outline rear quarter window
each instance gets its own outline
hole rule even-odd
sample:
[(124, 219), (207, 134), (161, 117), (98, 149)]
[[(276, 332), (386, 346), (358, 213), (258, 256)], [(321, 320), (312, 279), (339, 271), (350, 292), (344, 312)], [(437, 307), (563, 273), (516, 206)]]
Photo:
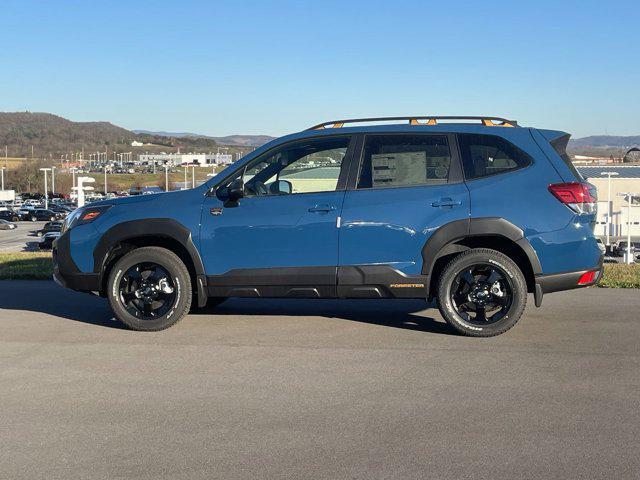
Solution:
[(523, 168), (531, 164), (531, 159), (528, 155), (511, 143), (500, 137), (492, 135), (472, 134), (459, 134), (458, 138), (463, 164), (465, 179), (475, 179), (499, 174)]
[(569, 156), (566, 152), (566, 150), (571, 134), (566, 134), (555, 139), (549, 142), (556, 152), (560, 157), (574, 176), (578, 181), (582, 181), (585, 179), (576, 168), (572, 162)]

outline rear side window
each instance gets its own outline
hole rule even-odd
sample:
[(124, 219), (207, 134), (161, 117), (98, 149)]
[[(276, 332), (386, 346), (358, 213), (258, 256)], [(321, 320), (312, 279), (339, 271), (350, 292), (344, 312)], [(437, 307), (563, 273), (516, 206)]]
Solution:
[(447, 135), (421, 135), (389, 134), (387, 135), (366, 135), (362, 164), (358, 182), (358, 189), (367, 188), (403, 187), (412, 186), (446, 184), (448, 180), (451, 158)]
[(531, 164), (531, 158), (512, 144), (501, 137), (490, 135), (468, 134), (460, 134), (458, 137), (465, 175), (465, 179), (474, 179), (498, 174), (522, 168)]
[(566, 134), (555, 139), (550, 142), (550, 144), (561, 158), (566, 165), (574, 176), (578, 181), (583, 181), (584, 179), (580, 173), (573, 164), (569, 156), (566, 152), (566, 148), (568, 144), (570, 138), (570, 134)]

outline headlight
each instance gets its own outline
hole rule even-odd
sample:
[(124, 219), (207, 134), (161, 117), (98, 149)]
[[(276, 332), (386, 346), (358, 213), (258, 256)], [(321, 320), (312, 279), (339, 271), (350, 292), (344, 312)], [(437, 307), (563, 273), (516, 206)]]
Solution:
[(101, 205), (92, 207), (90, 206), (78, 208), (65, 219), (62, 229), (62, 233), (67, 230), (76, 226), (91, 223), (108, 210), (113, 205)]

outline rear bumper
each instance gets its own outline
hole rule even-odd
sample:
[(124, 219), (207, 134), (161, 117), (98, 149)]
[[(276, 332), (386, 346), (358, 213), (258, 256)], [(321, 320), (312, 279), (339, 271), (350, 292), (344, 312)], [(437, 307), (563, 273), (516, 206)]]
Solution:
[(69, 247), (70, 243), (69, 230), (54, 241), (52, 248), (53, 258), (53, 279), (60, 285), (64, 287), (83, 292), (100, 291), (100, 275), (97, 273), (83, 273), (78, 268), (71, 257)]
[[(538, 275), (535, 279), (535, 302), (537, 307), (541, 306), (543, 294), (549, 293), (587, 287), (597, 284), (602, 275), (603, 269), (604, 255), (602, 255), (596, 268), (585, 270), (573, 271), (547, 275)], [(580, 279), (585, 273), (596, 272), (593, 280), (587, 283), (578, 284)]]

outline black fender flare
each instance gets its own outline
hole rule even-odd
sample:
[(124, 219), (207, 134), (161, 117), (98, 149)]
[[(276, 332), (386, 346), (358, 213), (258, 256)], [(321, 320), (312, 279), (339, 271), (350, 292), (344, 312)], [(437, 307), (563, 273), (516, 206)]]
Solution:
[(523, 230), (502, 217), (483, 217), (479, 218), (464, 219), (451, 222), (440, 227), (432, 234), (423, 247), (422, 252), (423, 265), (422, 274), (427, 276), (427, 291), (430, 291), (431, 273), (437, 260), (443, 256), (467, 250), (466, 246), (455, 243), (463, 239), (476, 236), (493, 236), (505, 238), (512, 241), (522, 249), (528, 258), (534, 275), (538, 275), (542, 273), (541, 265), (537, 254), (525, 236)]
[(100, 284), (102, 284), (104, 270), (109, 254), (115, 244), (130, 239), (144, 237), (163, 237), (180, 243), (185, 249), (190, 257), (193, 264), (196, 276), (196, 283), (195, 287), (198, 294), (198, 303), (202, 307), (202, 301), (206, 302), (206, 286), (206, 279), (204, 266), (200, 254), (193, 241), (190, 229), (174, 219), (168, 218), (150, 218), (123, 222), (115, 225), (106, 231), (95, 246), (93, 253), (94, 264), (93, 271), (100, 275)]

